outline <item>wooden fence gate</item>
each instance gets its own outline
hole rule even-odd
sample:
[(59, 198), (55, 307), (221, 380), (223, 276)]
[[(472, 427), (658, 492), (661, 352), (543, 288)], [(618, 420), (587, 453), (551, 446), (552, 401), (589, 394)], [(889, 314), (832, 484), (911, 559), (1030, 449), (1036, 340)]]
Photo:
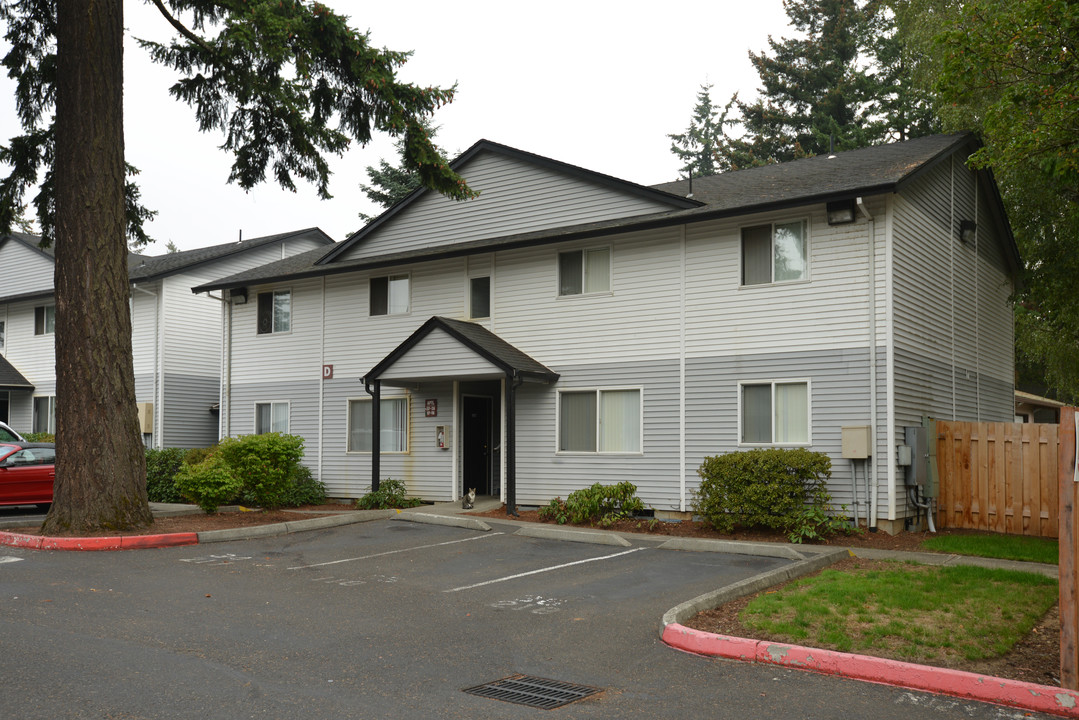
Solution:
[(940, 485), (937, 507), (937, 525), (941, 528), (975, 529), (996, 532), (1057, 538), (1059, 533), (1058, 452), (1058, 425), (1036, 423), (980, 423), (937, 421), (937, 467)]

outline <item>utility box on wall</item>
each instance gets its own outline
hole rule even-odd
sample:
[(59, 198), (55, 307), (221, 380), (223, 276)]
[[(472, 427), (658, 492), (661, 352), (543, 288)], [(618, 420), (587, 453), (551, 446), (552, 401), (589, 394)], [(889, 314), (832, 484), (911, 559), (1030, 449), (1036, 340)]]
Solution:
[(842, 457), (846, 459), (866, 459), (871, 456), (870, 426), (842, 426), (841, 431), (841, 441)]
[(153, 411), (153, 403), (137, 403), (137, 410), (139, 421), (141, 434), (149, 434), (153, 433), (154, 416)]

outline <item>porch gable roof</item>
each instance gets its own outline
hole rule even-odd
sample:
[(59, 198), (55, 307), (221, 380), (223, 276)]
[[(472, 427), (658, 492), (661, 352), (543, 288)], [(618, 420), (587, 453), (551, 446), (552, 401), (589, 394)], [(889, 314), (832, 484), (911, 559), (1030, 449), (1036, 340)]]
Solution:
[[(495, 368), (498, 372), (525, 380), (544, 382), (552, 382), (558, 379), (559, 375), (481, 325), (471, 322), (437, 316), (433, 316), (366, 374), (363, 379), (365, 383), (381, 379), (392, 367), (414, 351), (425, 352), (420, 346), (422, 342), (440, 331), (485, 362), (486, 366)], [(443, 357), (432, 357), (428, 360), (432, 366), (442, 367)], [(451, 370), (442, 374), (452, 374)]]
[(0, 354), (0, 390), (34, 390), (34, 385), (27, 380), (16, 368)]

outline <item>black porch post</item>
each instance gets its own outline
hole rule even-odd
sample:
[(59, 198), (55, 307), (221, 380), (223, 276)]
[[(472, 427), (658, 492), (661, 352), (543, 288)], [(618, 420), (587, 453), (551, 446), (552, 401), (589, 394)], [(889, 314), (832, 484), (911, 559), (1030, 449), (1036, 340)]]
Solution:
[(365, 382), (366, 391), (372, 396), (372, 438), (371, 442), (372, 468), (371, 491), (375, 492), (379, 490), (380, 467), (380, 381), (375, 379), (373, 385)]
[(505, 440), (506, 454), (506, 509), (507, 515), (514, 516), (518, 515), (516, 508), (516, 438), (515, 425), (516, 403), (516, 390), (520, 382), (512, 373), (507, 373), (506, 379), (507, 383), (506, 406), (506, 436)]

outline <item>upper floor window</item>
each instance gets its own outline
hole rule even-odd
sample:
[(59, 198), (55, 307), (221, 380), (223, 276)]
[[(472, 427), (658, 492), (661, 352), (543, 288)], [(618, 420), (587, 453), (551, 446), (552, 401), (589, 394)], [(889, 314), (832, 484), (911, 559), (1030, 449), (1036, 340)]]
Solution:
[(291, 290), (277, 290), (270, 292), (258, 293), (257, 322), (257, 334), (263, 334), (289, 332), (291, 328)]
[(371, 278), (370, 285), (370, 315), (388, 315), (409, 313), (410, 309), (410, 279), (408, 274), (395, 275)]
[(767, 284), (777, 282), (804, 280), (808, 277), (807, 224), (804, 220), (793, 222), (768, 224), (743, 228), (741, 234), (742, 256), (742, 285)]
[(592, 249), (559, 253), (559, 296), (610, 291), (610, 248), (605, 248)]
[(287, 434), (289, 430), (289, 413), (290, 407), (288, 402), (255, 403), (255, 434), (261, 434), (271, 432), (275, 432)]
[(490, 316), (491, 299), (490, 292), (490, 276), (470, 278), (470, 300), (469, 317), (474, 319), (489, 318)]
[(45, 306), (39, 306), (35, 307), (35, 335), (40, 335), (53, 334), (55, 330), (55, 305), (47, 305)]
[(809, 440), (809, 391), (807, 382), (789, 382), (742, 383), (740, 387), (741, 395), (741, 432), (740, 441), (745, 444), (807, 444)]
[(3, 351), (5, 346), (5, 321), (0, 320), (0, 351)]
[(600, 389), (581, 391), (563, 391), (558, 394), (559, 406), (558, 451), (563, 452), (641, 452), (641, 389)]

